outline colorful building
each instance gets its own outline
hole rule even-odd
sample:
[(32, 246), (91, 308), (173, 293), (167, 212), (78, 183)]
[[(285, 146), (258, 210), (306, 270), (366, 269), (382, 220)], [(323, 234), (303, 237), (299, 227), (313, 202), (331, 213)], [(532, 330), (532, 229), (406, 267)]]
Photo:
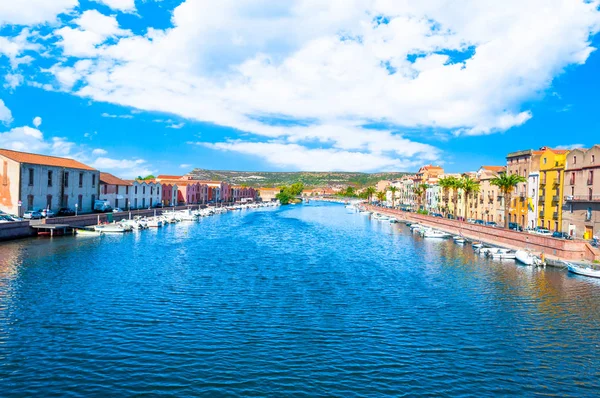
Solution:
[(415, 176), (414, 181), (416, 185), (424, 184), (431, 185), (437, 184), (439, 177), (444, 174), (444, 169), (439, 166), (430, 165), (426, 165), (421, 167)]
[(566, 158), (568, 151), (564, 150), (558, 150), (546, 147), (540, 148), (539, 169), (539, 199), (538, 226), (554, 231), (562, 231), (562, 226), (563, 185)]
[[(527, 193), (530, 189), (528, 176), (529, 178), (530, 173), (539, 171), (539, 162), (542, 151), (528, 150), (524, 150), (507, 154), (507, 173), (510, 175), (515, 174), (524, 177), (527, 181), (523, 183), (519, 183), (515, 188), (509, 206), (509, 212), (508, 217), (510, 222), (518, 224), (523, 228), (527, 228), (530, 224), (529, 215), (529, 206), (527, 198)], [(536, 185), (535, 189), (538, 189)]]
[(563, 185), (564, 203), (562, 211), (562, 225), (563, 231), (569, 233), (572, 237), (591, 239), (600, 235), (600, 145), (596, 145), (589, 149), (575, 149), (569, 152), (566, 158), (565, 176)]
[(85, 213), (92, 212), (94, 203), (99, 193), (99, 171), (78, 161), (71, 159), (0, 149), (0, 210), (12, 214), (22, 216), (26, 210), (50, 209), (56, 212), (61, 208), (66, 207), (75, 209), (76, 205), (79, 211)]
[(478, 198), (475, 207), (475, 211), (470, 218), (478, 219), (487, 222), (494, 222), (500, 225), (504, 225), (504, 199), (497, 186), (492, 185), (491, 181), (506, 170), (506, 166), (481, 166), (477, 172), (475, 177), (479, 183), (479, 187)]
[(100, 175), (100, 182), (99, 199), (102, 200), (108, 201), (113, 209), (119, 208), (124, 209), (129, 209), (130, 205), (129, 200), (130, 190), (132, 186), (132, 182), (120, 179), (109, 173), (101, 172)]

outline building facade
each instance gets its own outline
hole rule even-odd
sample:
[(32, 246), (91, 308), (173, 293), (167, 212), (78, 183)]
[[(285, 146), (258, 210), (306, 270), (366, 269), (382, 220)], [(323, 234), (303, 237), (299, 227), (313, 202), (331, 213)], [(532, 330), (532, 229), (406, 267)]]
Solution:
[(129, 197), (132, 184), (131, 182), (120, 179), (109, 173), (101, 172), (100, 175), (100, 179), (99, 200), (103, 200), (108, 201), (113, 209), (119, 208), (127, 210), (130, 208)]
[(72, 159), (40, 155), (8, 150), (0, 149), (0, 211), (21, 216), (26, 210), (50, 209), (56, 212), (61, 208), (66, 207), (76, 208), (83, 213), (92, 212), (94, 202), (98, 196), (99, 190), (99, 171), (91, 167)]
[(130, 181), (132, 185), (130, 189), (129, 201), (131, 209), (145, 209), (155, 207), (157, 203), (162, 203), (162, 187), (161, 183), (153, 180), (136, 180)]
[[(568, 151), (564, 150), (555, 150), (547, 147), (541, 148), (539, 167), (539, 198), (538, 200), (539, 208), (537, 225), (552, 231), (562, 231), (562, 226), (563, 183), (566, 158)], [(530, 224), (534, 220), (529, 220)]]
[(494, 222), (501, 226), (504, 222), (504, 199), (497, 187), (491, 184), (491, 181), (506, 170), (506, 166), (481, 166), (474, 177), (478, 180), (480, 188), (476, 205), (475, 219), (479, 219), (488, 222)]
[(527, 193), (529, 191), (528, 178), (530, 173), (539, 171), (539, 161), (542, 151), (526, 150), (509, 153), (507, 156), (507, 173), (510, 175), (515, 174), (523, 177), (528, 180), (523, 183), (519, 183), (515, 188), (509, 206), (509, 222), (517, 223), (523, 228), (527, 228), (530, 223), (528, 216), (529, 212), (528, 208)]
[(574, 237), (588, 239), (600, 236), (600, 145), (596, 145), (589, 149), (573, 149), (566, 157), (565, 176), (563, 184), (564, 204), (562, 211), (562, 223), (563, 231)]
[(443, 168), (439, 166), (430, 165), (426, 165), (421, 167), (415, 176), (414, 181), (416, 185), (426, 184), (431, 185), (437, 184), (438, 180), (439, 180), (440, 176), (444, 174)]
[(540, 185), (540, 173), (536, 171), (529, 173), (528, 180), (528, 191), (527, 195), (528, 211), (527, 215), (528, 223), (527, 227), (531, 229), (535, 228), (538, 224), (539, 209), (540, 197), (540, 189), (538, 188)]

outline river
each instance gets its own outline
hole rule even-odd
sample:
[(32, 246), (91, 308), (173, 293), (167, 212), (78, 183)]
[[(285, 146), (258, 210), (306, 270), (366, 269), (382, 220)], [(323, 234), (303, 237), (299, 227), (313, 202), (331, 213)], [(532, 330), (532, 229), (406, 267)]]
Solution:
[(482, 259), (468, 247), (460, 247), (449, 241), (432, 241), (413, 236), (407, 227), (370, 220), (368, 216), (349, 213), (342, 205), (315, 203), (271, 209), (248, 210), (206, 218), (195, 224), (180, 224), (120, 236), (43, 238), (0, 243), (0, 396), (129, 396), (137, 394), (187, 396), (440, 396), (529, 395), (592, 396), (598, 392), (600, 376), (600, 281), (567, 274), (563, 269), (523, 267), (511, 262)]

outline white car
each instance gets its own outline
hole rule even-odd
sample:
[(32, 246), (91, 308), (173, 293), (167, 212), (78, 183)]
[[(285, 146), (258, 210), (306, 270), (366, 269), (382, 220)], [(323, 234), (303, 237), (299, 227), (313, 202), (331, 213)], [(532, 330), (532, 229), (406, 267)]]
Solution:
[(24, 219), (41, 219), (42, 217), (41, 213), (37, 211), (29, 210), (30, 211), (26, 211), (23, 216)]
[(113, 213), (116, 213), (123, 212), (123, 210), (119, 208), (115, 208), (114, 210), (113, 208)]
[(539, 228), (534, 233), (539, 235), (546, 236), (552, 236), (552, 232), (547, 229)]

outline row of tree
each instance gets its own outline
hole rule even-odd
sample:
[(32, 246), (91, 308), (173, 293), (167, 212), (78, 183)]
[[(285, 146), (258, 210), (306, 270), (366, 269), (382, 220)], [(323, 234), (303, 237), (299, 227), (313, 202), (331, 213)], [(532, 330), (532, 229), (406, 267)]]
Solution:
[[(454, 207), (453, 217), (457, 217), (459, 190), (464, 196), (464, 214), (466, 218), (468, 207), (467, 197), (480, 191), (480, 186), (478, 181), (467, 175), (460, 178), (453, 176), (443, 177), (437, 182), (443, 191), (444, 198), (448, 198), (450, 189), (454, 191), (453, 200)], [(504, 198), (505, 214), (505, 228), (509, 229), (509, 215), (510, 203), (514, 189), (519, 184), (527, 181), (525, 177), (514, 174), (501, 173), (490, 181), (491, 185), (497, 186), (499, 190)], [(427, 184), (420, 184), (413, 188), (413, 192), (417, 200), (418, 210), (422, 209), (425, 198), (426, 192), (429, 187)], [(377, 192), (374, 187), (368, 187), (364, 192), (370, 203), (374, 196), (381, 202), (386, 201), (386, 192)], [(392, 203), (392, 207), (395, 207), (396, 193), (398, 188), (391, 185), (388, 189), (391, 193)], [(446, 212), (448, 211), (448, 207), (446, 207)]]
[(288, 186), (284, 186), (280, 187), (280, 192), (276, 196), (282, 205), (286, 205), (297, 200), (297, 197), (301, 195), (304, 189), (304, 185), (301, 181)]

